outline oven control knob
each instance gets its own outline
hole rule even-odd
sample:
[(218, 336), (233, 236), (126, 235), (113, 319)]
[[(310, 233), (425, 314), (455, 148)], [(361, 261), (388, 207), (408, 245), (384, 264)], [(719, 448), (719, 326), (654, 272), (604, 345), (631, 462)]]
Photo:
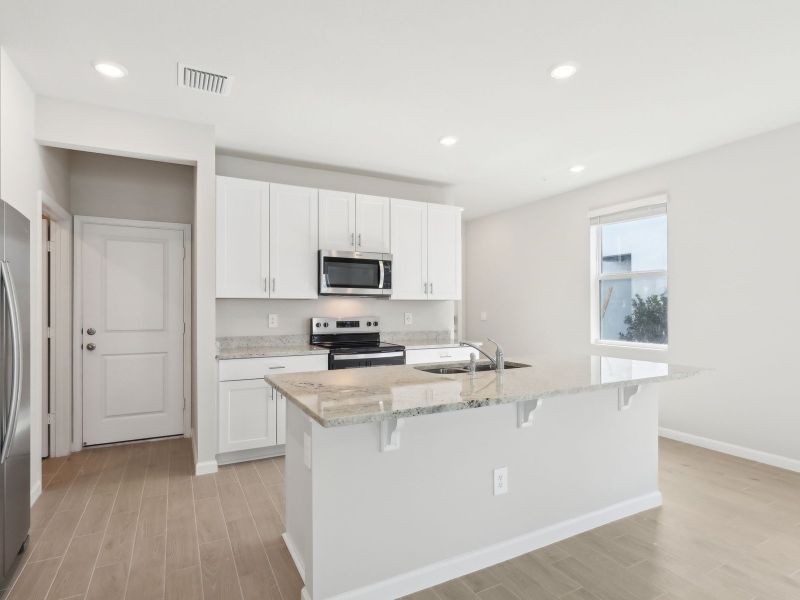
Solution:
[(327, 326), (329, 325), (326, 321), (323, 326), (325, 327), (329, 327)]
[(372, 324), (377, 327), (378, 326), (378, 322), (377, 321)]
[(373, 323), (369, 321), (365, 324), (368, 326), (371, 326), (372, 324)]
[(321, 325), (322, 324), (318, 322), (314, 325), (317, 327), (320, 327)]

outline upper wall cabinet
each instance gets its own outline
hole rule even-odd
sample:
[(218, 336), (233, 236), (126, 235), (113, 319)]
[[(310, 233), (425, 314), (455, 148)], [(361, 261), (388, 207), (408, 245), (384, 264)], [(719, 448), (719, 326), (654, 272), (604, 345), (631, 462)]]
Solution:
[(269, 298), (268, 282), (269, 272), (269, 183), (219, 176), (217, 180), (216, 199), (216, 281), (217, 297), (254, 298)]
[(447, 205), (428, 204), (428, 299), (461, 300), (461, 208)]
[(216, 205), (217, 223), (217, 298), (316, 298), (318, 221), (317, 190), (307, 188), (218, 176)]
[(391, 252), (393, 256), (392, 275), (392, 299), (421, 300), (427, 299), (428, 249), (428, 203), (391, 199)]
[(270, 184), (270, 213), (269, 236), (270, 260), (270, 298), (317, 298), (317, 285), (318, 193), (316, 189), (276, 184)]
[(390, 251), (390, 203), (389, 198), (326, 190), (319, 190), (319, 249), (368, 252), (381, 252), (385, 253)]
[(388, 253), (390, 249), (390, 198), (367, 195), (356, 195), (356, 250), (362, 252), (369, 252)]
[(319, 190), (319, 249), (330, 250), (354, 250), (356, 242), (356, 197), (354, 193), (326, 190)]
[(461, 209), (457, 207), (394, 199), (391, 206), (391, 234), (393, 262), (393, 288), (392, 299), (418, 299), (461, 300)]

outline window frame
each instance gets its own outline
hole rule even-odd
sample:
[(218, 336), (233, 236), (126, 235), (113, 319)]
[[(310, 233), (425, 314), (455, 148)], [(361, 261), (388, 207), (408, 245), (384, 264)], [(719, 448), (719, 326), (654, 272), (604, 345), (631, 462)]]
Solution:
[[(667, 194), (659, 194), (641, 199), (609, 206), (589, 211), (590, 257), (590, 313), (591, 317), (590, 344), (599, 346), (660, 351), (667, 351), (670, 343), (664, 344), (618, 340), (605, 340), (601, 338), (600, 291), (602, 281), (662, 277), (666, 280), (666, 288), (669, 295), (669, 233), (667, 233), (667, 268), (662, 270), (653, 270), (602, 274), (602, 241), (601, 228), (604, 224), (592, 222), (601, 217), (615, 215), (638, 210), (663, 206), (667, 221), (667, 232), (669, 232), (669, 203)], [(647, 217), (632, 216), (628, 219), (621, 218), (619, 222), (628, 222)], [(670, 303), (667, 305), (667, 323), (670, 323)]]

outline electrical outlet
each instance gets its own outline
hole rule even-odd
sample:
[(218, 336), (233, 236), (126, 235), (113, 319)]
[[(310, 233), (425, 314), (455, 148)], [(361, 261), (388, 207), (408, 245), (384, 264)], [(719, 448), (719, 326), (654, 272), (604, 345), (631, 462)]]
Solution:
[(279, 325), (279, 316), (278, 314), (270, 313), (268, 316), (268, 327), (271, 328), (277, 328)]
[(412, 313), (408, 312), (406, 312), (404, 316), (404, 319), (405, 325), (412, 325), (413, 321), (413, 317)]
[(494, 496), (501, 495), (508, 493), (508, 467), (494, 468)]
[(487, 321), (487, 312), (485, 311), (481, 311), (480, 314), (480, 320), (483, 321)]

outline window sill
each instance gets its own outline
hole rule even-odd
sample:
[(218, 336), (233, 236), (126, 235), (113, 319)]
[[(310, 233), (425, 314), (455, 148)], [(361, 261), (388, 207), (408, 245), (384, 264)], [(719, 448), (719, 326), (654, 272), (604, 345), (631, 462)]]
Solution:
[(657, 352), (668, 352), (668, 344), (656, 344), (632, 342), (622, 342), (606, 340), (592, 340), (592, 346), (636, 350), (641, 350)]

